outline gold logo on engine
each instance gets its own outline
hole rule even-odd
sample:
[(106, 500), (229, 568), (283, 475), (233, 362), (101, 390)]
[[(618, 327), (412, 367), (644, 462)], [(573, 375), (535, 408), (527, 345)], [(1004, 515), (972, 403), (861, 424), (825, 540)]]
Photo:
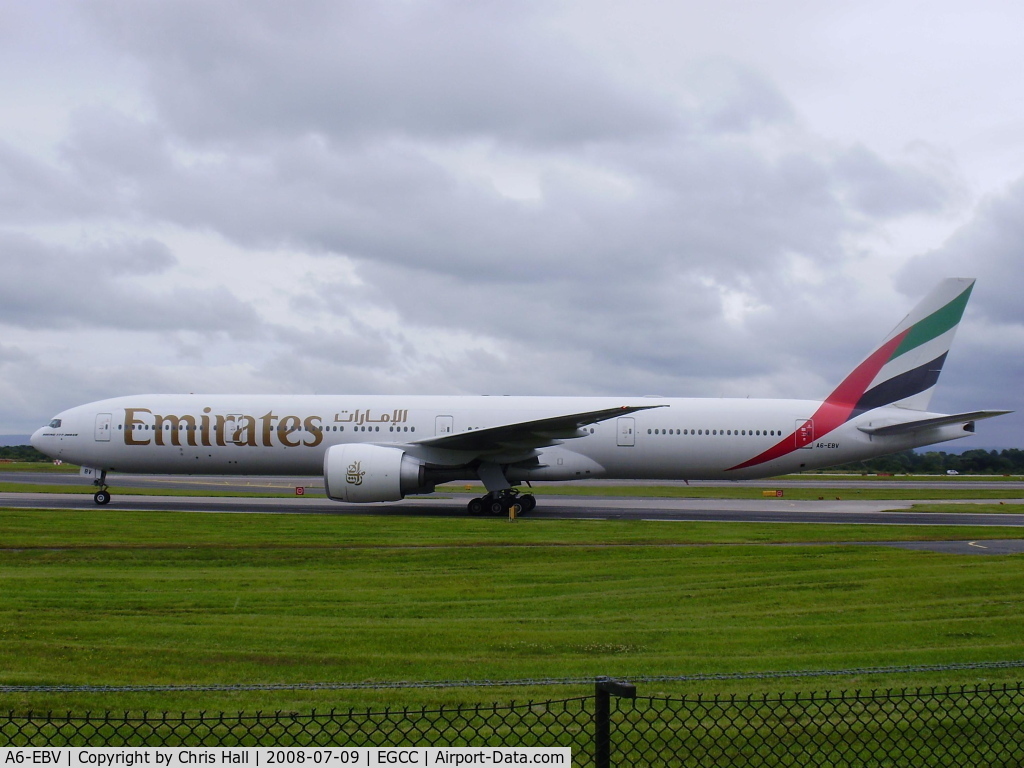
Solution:
[(361, 461), (355, 461), (348, 466), (346, 474), (346, 482), (349, 484), (358, 486), (362, 484), (363, 478), (366, 472), (361, 470)]

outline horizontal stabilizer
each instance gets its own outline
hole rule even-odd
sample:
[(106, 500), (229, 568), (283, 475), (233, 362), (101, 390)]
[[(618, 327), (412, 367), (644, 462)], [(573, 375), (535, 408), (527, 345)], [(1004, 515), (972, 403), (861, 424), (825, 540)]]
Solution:
[(991, 410), (987, 411), (978, 411), (921, 419), (884, 426), (876, 427), (869, 427), (865, 426), (857, 427), (860, 431), (873, 436), (888, 436), (905, 434), (947, 425), (972, 422), (978, 420), (1004, 415), (1013, 412), (1004, 410)]

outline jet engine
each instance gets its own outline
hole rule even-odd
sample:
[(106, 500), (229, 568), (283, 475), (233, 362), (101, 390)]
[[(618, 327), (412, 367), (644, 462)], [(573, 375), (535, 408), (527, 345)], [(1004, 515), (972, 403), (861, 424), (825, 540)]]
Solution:
[(325, 455), (324, 462), (325, 494), (332, 500), (356, 503), (391, 501), (400, 500), (408, 493), (419, 491), (429, 492), (433, 490), (426, 482), (424, 466), (409, 456), (400, 448), (366, 444), (346, 444), (329, 447)]

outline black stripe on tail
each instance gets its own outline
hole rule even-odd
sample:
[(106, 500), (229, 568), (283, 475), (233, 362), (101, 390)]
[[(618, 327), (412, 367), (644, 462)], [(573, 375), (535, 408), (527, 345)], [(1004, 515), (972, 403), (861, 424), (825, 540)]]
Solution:
[(851, 418), (867, 411), (905, 399), (928, 389), (936, 384), (947, 355), (945, 352), (936, 359), (882, 382), (862, 395), (850, 415)]

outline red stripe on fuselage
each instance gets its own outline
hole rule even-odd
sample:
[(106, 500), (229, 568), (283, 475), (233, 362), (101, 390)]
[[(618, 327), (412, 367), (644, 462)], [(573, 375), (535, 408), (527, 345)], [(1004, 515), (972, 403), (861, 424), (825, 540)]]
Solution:
[(890, 359), (905, 337), (910, 332), (908, 328), (881, 346), (848, 375), (818, 408), (811, 418), (814, 431), (793, 432), (759, 455), (731, 468), (727, 471), (758, 465), (784, 456), (827, 434), (847, 421), (857, 403), (881, 369)]

